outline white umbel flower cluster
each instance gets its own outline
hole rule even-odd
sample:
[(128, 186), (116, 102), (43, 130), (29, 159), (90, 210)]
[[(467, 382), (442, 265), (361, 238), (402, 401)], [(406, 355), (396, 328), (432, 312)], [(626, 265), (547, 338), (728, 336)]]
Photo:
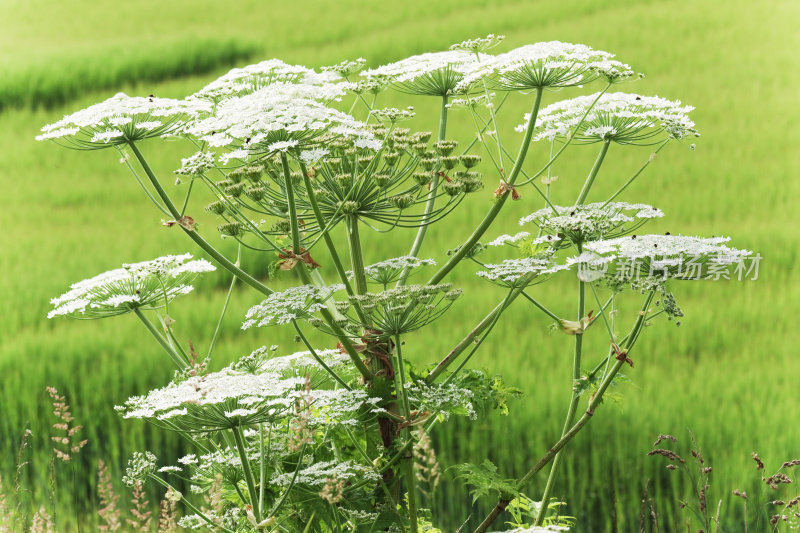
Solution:
[(613, 239), (585, 242), (583, 254), (567, 259), (568, 266), (577, 265), (579, 277), (584, 281), (593, 281), (604, 278), (613, 285), (619, 287), (629, 284), (636, 287), (658, 288), (668, 279), (703, 279), (726, 270), (732, 265), (738, 265), (752, 255), (751, 251), (732, 248), (725, 245), (731, 238), (725, 237), (713, 237), (709, 238), (675, 235), (633, 235)]
[(354, 146), (377, 151), (381, 146), (367, 126), (344, 113), (329, 107), (306, 94), (308, 86), (293, 84), (274, 84), (241, 97), (225, 100), (218, 105), (213, 116), (199, 121), (186, 131), (213, 147), (224, 147), (234, 151), (238, 159), (245, 159), (250, 155), (266, 154), (289, 145), (275, 143), (288, 143), (305, 150), (317, 147), (312, 141), (327, 134), (352, 140)]
[(130, 97), (123, 93), (119, 93), (109, 99), (64, 117), (58, 122), (44, 126), (36, 140), (52, 139), (74, 148), (87, 149), (99, 149), (123, 144), (148, 138), (174, 134), (182, 130), (188, 123), (211, 109), (211, 105), (205, 102), (151, 97)]
[(566, 269), (569, 266), (556, 264), (550, 258), (530, 257), (515, 259), (509, 259), (497, 264), (488, 264), (484, 265), (485, 270), (480, 271), (476, 274), (499, 285), (510, 287), (525, 286), (541, 281), (541, 277)]
[(470, 73), (482, 63), (488, 60), (491, 56), (484, 54), (477, 54), (462, 50), (450, 50), (416, 55), (366, 71), (362, 74), (369, 80), (376, 79), (387, 79), (391, 81), (394, 87), (401, 91), (413, 94), (444, 95), (453, 92), (466, 75)]
[[(301, 353), (268, 360), (261, 369), (254, 372), (241, 368), (235, 363), (220, 371), (199, 376), (193, 376), (181, 382), (174, 382), (163, 388), (150, 391), (147, 395), (130, 397), (122, 406), (114, 407), (126, 418), (148, 419), (154, 422), (166, 421), (189, 429), (209, 431), (263, 422), (278, 422), (294, 411), (297, 400), (307, 400), (309, 393), (306, 389), (307, 379), (305, 375), (286, 375), (286, 370), (301, 362), (304, 368), (322, 368), (308, 353)], [(380, 400), (371, 398), (362, 390), (313, 389), (310, 393), (312, 409), (309, 416), (309, 423), (316, 426), (331, 423), (352, 424), (357, 411), (366, 405), (369, 410)], [(319, 354), (329, 367), (336, 365), (340, 358), (323, 352)]]
[[(312, 87), (328, 86), (341, 77), (334, 72), (328, 71), (321, 74), (301, 65), (291, 65), (277, 59), (272, 59), (239, 68), (234, 68), (224, 75), (210, 83), (189, 98), (207, 100), (215, 102), (249, 93), (272, 84), (281, 83), (293, 83)], [(333, 99), (342, 96), (346, 87), (342, 86), (334, 90), (335, 96), (329, 97)]]
[(71, 285), (70, 290), (50, 302), (56, 307), (48, 313), (48, 318), (64, 315), (70, 315), (82, 318), (99, 318), (123, 314), (143, 307), (148, 308), (159, 307), (179, 294), (188, 294), (193, 288), (189, 283), (198, 273), (214, 271), (215, 267), (206, 260), (192, 260), (191, 253), (178, 256), (165, 256), (149, 261), (125, 265), (121, 268), (109, 271)]
[(422, 259), (412, 256), (402, 256), (384, 260), (365, 267), (364, 270), (365, 275), (374, 282), (386, 285), (397, 280), (405, 269), (413, 270), (428, 265), (434, 265), (437, 263), (432, 259)]
[[(695, 129), (695, 124), (687, 114), (695, 108), (691, 106), (683, 106), (680, 101), (672, 101), (656, 96), (643, 96), (626, 93), (606, 93), (598, 98), (599, 93), (557, 102), (546, 107), (538, 114), (534, 140), (547, 140), (564, 139), (580, 124), (574, 135), (574, 142), (590, 143), (608, 140), (622, 144), (653, 144), (662, 133), (673, 139), (699, 135)], [(525, 124), (521, 124), (515, 129), (520, 132), (525, 131)], [(529, 120), (530, 114), (525, 114), (525, 123)], [(589, 110), (596, 99), (596, 104)], [(586, 118), (580, 123), (585, 114)]]
[(650, 219), (662, 217), (663, 211), (646, 204), (619, 202), (596, 203), (566, 207), (558, 206), (546, 207), (524, 217), (519, 221), (520, 225), (532, 222), (542, 229), (553, 234), (566, 236), (574, 242), (580, 242), (602, 238), (614, 237), (624, 232), (634, 230)]
[(326, 302), (334, 292), (341, 291), (345, 287), (339, 283), (328, 287), (322, 288), (310, 285), (291, 287), (281, 292), (274, 292), (259, 304), (250, 308), (246, 315), (246, 321), (242, 324), (242, 329), (247, 329), (254, 326), (260, 327), (272, 325), (285, 325), (296, 319), (308, 318), (314, 313), (326, 307)]
[(215, 166), (215, 154), (211, 152), (199, 151), (187, 158), (182, 158), (180, 168), (174, 171), (175, 174), (187, 176), (199, 176)]
[(587, 250), (604, 256), (610, 254), (619, 259), (633, 260), (656, 257), (666, 261), (672, 260), (676, 261), (684, 257), (702, 257), (716, 264), (724, 265), (736, 263), (753, 254), (748, 250), (741, 250), (729, 247), (723, 244), (730, 241), (730, 237), (713, 237), (709, 238), (677, 235), (637, 235), (588, 243), (584, 246)]
[(551, 41), (526, 45), (491, 58), (469, 72), (459, 84), (457, 90), (466, 91), (479, 80), (488, 78), (492, 86), (505, 90), (528, 90), (544, 87), (564, 87), (584, 84), (602, 77), (608, 80), (618, 80), (630, 77), (634, 74), (629, 65), (613, 59), (614, 55), (607, 52), (596, 50), (584, 45)]
[(332, 461), (322, 461), (314, 464), (297, 472), (296, 479), (294, 471), (278, 475), (271, 479), (270, 483), (277, 486), (285, 487), (293, 483), (315, 487), (322, 487), (331, 479), (347, 481), (360, 481), (364, 480), (376, 482), (380, 479), (380, 474), (369, 468), (351, 461), (338, 462)]

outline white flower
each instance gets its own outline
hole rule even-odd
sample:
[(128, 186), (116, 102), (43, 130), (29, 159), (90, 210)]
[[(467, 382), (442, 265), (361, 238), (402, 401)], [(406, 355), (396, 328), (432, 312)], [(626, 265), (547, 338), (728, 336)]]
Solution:
[(478, 57), (475, 53), (460, 50), (452, 50), (412, 56), (399, 61), (366, 71), (363, 75), (369, 79), (376, 78), (388, 78), (399, 91), (415, 94), (440, 95), (450, 94), (464, 77), (468, 73), (475, 69), (479, 63), (488, 60), (490, 56), (481, 53)]
[(529, 232), (524, 231), (516, 234), (512, 236), (505, 234), (498, 237), (494, 240), (488, 243), (487, 242), (487, 246), (501, 246), (505, 244), (513, 244), (530, 236)]
[(488, 49), (497, 45), (505, 39), (504, 35), (489, 34), (484, 38), (478, 38), (465, 40), (459, 43), (451, 45), (449, 49), (452, 50), (459, 50), (471, 52), (473, 54), (486, 51)]
[(180, 131), (191, 121), (200, 115), (209, 112), (211, 108), (209, 104), (204, 102), (151, 97), (130, 97), (121, 92), (113, 97), (67, 116), (55, 123), (43, 127), (37, 140), (54, 139), (74, 148), (93, 149), (109, 147), (147, 138), (174, 134)]
[[(209, 100), (215, 102), (253, 92), (261, 88), (278, 83), (292, 83), (312, 87), (326, 87), (317, 94), (323, 99), (334, 99), (344, 94), (345, 87), (339, 87), (333, 90), (329, 87), (339, 76), (333, 72), (317, 73), (313, 70), (299, 65), (289, 65), (278, 59), (273, 59), (240, 68), (235, 68), (207, 85), (190, 98)], [(327, 94), (322, 91), (332, 91)]]
[(532, 222), (542, 229), (556, 235), (560, 234), (566, 236), (574, 242), (580, 242), (602, 238), (614, 237), (623, 233), (632, 231), (639, 227), (648, 220), (664, 216), (662, 211), (647, 204), (631, 204), (623, 202), (585, 204), (566, 207), (558, 206), (546, 207), (524, 217), (519, 221), (520, 225)]
[(345, 481), (356, 480), (379, 481), (380, 475), (371, 468), (356, 463), (348, 460), (343, 462), (327, 461), (319, 462), (299, 471), (296, 477), (294, 471), (275, 476), (270, 480), (271, 484), (283, 487), (288, 486), (294, 478), (295, 483), (317, 487), (321, 487), (332, 478)]
[(525, 257), (525, 258), (505, 260), (498, 264), (488, 264), (484, 265), (486, 270), (478, 271), (477, 275), (503, 286), (514, 287), (522, 285), (528, 285), (536, 281), (541, 281), (537, 278), (544, 275), (551, 274), (569, 267), (562, 265), (555, 264), (550, 258)]
[(291, 287), (281, 292), (276, 292), (270, 295), (259, 304), (250, 308), (246, 315), (247, 320), (243, 324), (242, 329), (247, 329), (253, 326), (261, 327), (275, 324), (280, 325), (287, 324), (296, 319), (309, 317), (313, 313), (326, 307), (325, 303), (333, 293), (344, 288), (342, 284), (336, 284), (329, 287), (322, 288), (310, 285)]
[(613, 59), (614, 55), (607, 52), (592, 49), (584, 45), (552, 41), (530, 44), (493, 57), (476, 68), (466, 76), (458, 86), (458, 90), (466, 90), (482, 78), (488, 77), (492, 85), (505, 90), (528, 90), (543, 87), (564, 87), (585, 84), (601, 77), (612, 80), (630, 77), (634, 73), (629, 66)]
[(703, 257), (717, 264), (723, 265), (736, 263), (746, 257), (752, 255), (751, 251), (731, 248), (722, 244), (730, 241), (730, 237), (713, 237), (709, 238), (674, 235), (636, 235), (607, 240), (591, 242), (584, 245), (587, 250), (602, 255), (610, 254), (617, 258), (631, 259), (658, 258), (662, 260), (696, 257)]
[(366, 276), (377, 283), (381, 283), (385, 285), (397, 280), (405, 269), (416, 269), (428, 265), (434, 265), (437, 263), (432, 259), (422, 259), (412, 256), (400, 256), (402, 257), (391, 258), (369, 265), (364, 268), (364, 272)]
[(714, 272), (742, 262), (753, 253), (723, 245), (731, 239), (724, 237), (705, 238), (688, 236), (658, 235), (633, 235), (611, 239), (584, 243), (584, 251), (581, 255), (567, 259), (567, 265), (578, 265), (579, 276), (599, 279), (598, 273), (602, 273), (608, 282), (616, 286), (629, 284), (647, 288), (661, 287), (666, 279), (703, 279)]
[(279, 141), (271, 144), (266, 148), (270, 152), (286, 152), (290, 149), (293, 148), (300, 143), (296, 140), (291, 140), (287, 141)]
[(329, 150), (325, 148), (316, 148), (312, 149), (303, 151), (300, 155), (300, 159), (307, 165), (311, 165), (319, 162), (324, 161), (325, 156), (329, 155)]
[(157, 307), (181, 294), (188, 294), (193, 288), (188, 283), (199, 273), (212, 271), (216, 268), (204, 259), (192, 260), (190, 253), (179, 256), (165, 256), (149, 261), (123, 265), (123, 268), (112, 270), (72, 285), (69, 291), (56, 298), (50, 299), (55, 308), (48, 313), (48, 318), (61, 315), (80, 315), (84, 318), (99, 318), (127, 313), (138, 307)]
[(291, 84), (274, 84), (241, 97), (225, 100), (216, 107), (214, 115), (199, 121), (186, 131), (213, 147), (228, 147), (232, 150), (242, 150), (247, 154), (258, 155), (268, 153), (272, 144), (280, 142), (294, 142), (306, 149), (315, 148), (314, 140), (327, 133), (356, 141), (374, 141), (374, 136), (363, 123), (342, 112), (329, 107), (304, 94), (307, 86)]
[[(607, 139), (622, 144), (651, 144), (658, 142), (656, 138), (663, 132), (670, 138), (679, 139), (689, 136), (699, 136), (694, 127), (694, 123), (687, 115), (694, 107), (681, 105), (680, 101), (671, 101), (655, 96), (643, 96), (625, 93), (606, 93), (602, 95), (589, 113), (585, 113), (597, 98), (599, 93), (557, 102), (546, 107), (538, 114), (534, 140), (566, 138), (577, 125), (582, 124), (575, 133), (575, 141), (582, 143), (598, 142)], [(525, 131), (525, 124), (517, 126), (516, 131)], [(525, 114), (525, 121), (529, 121), (530, 115)], [(586, 114), (585, 120), (581, 123), (581, 119)]]
[[(235, 425), (248, 425), (263, 422), (277, 422), (294, 413), (297, 399), (308, 400), (308, 394), (305, 388), (308, 368), (322, 369), (307, 351), (268, 360), (255, 369), (242, 360), (220, 371), (199, 376), (192, 376), (184, 381), (171, 383), (165, 387), (151, 391), (145, 396), (135, 396), (128, 399), (124, 405), (115, 407), (126, 418), (148, 419), (152, 421), (166, 421), (187, 429), (208, 431), (229, 428)], [(379, 398), (369, 398), (364, 390), (340, 390), (316, 388), (309, 393), (312, 400), (308, 421), (313, 427), (328, 424), (355, 424), (358, 410), (380, 402)], [(341, 366), (345, 364), (342, 356), (323, 351), (319, 354), (329, 366)], [(191, 464), (197, 459), (188, 455), (180, 463)]]
[(181, 167), (173, 172), (176, 174), (190, 176), (198, 176), (215, 166), (215, 153), (200, 151), (187, 158), (183, 158), (181, 161)]

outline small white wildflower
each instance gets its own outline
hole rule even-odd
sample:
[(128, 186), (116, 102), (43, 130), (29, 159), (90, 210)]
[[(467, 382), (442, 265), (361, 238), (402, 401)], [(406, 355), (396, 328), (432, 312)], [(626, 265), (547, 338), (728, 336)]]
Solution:
[(338, 64), (320, 68), (324, 72), (334, 72), (343, 77), (347, 77), (362, 70), (366, 64), (366, 60), (363, 58), (359, 58), (355, 60), (346, 60)]
[(128, 463), (125, 476), (123, 476), (122, 480), (124, 484), (130, 487), (135, 486), (137, 482), (144, 482), (150, 474), (154, 472), (157, 459), (153, 453), (147, 451), (145, 452), (134, 452)]
[(501, 43), (505, 39), (504, 35), (489, 34), (483, 38), (477, 38), (465, 40), (459, 43), (451, 45), (449, 49), (465, 51), (475, 54), (485, 51)]
[(207, 521), (200, 516), (196, 514), (186, 515), (179, 518), (177, 523), (179, 527), (186, 529), (193, 530), (208, 527), (209, 525)]
[(296, 140), (290, 140), (288, 141), (279, 141), (271, 144), (266, 148), (270, 152), (286, 152), (290, 149), (296, 147), (300, 142)]
[(311, 165), (320, 162), (324, 161), (325, 156), (329, 155), (329, 150), (325, 148), (316, 148), (308, 150), (302, 151), (300, 155), (300, 159), (307, 165)]
[(182, 158), (180, 168), (174, 171), (174, 174), (190, 176), (198, 176), (215, 166), (215, 153), (200, 151), (187, 158)]
[(178, 459), (178, 462), (185, 465), (197, 464), (198, 460), (196, 455), (194, 454), (189, 454)]
[(160, 467), (157, 471), (163, 473), (177, 473), (182, 471), (182, 468), (175, 466), (162, 466), (164, 467)]
[(231, 150), (242, 150), (251, 155), (262, 155), (270, 152), (269, 147), (278, 142), (295, 142), (304, 149), (316, 148), (315, 140), (327, 133), (350, 140), (365, 141), (373, 140), (374, 136), (365, 125), (346, 114), (302, 94), (305, 86), (289, 84), (274, 84), (241, 97), (225, 100), (217, 106), (214, 115), (194, 123), (187, 132), (214, 147), (226, 147)]

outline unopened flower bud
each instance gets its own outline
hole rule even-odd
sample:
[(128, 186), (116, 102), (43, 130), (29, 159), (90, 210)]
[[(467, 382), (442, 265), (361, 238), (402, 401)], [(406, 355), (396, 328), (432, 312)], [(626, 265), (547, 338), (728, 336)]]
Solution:
[(452, 140), (442, 140), (435, 143), (434, 146), (435, 149), (440, 156), (449, 156), (457, 146), (459, 142)]
[(392, 202), (397, 208), (404, 209), (412, 205), (414, 202), (413, 196), (409, 194), (404, 194), (402, 195), (397, 195), (390, 198)]
[(432, 178), (431, 174), (428, 172), (416, 172), (413, 174), (413, 178), (419, 186), (426, 186), (431, 182)]
[(482, 159), (480, 155), (476, 154), (465, 154), (460, 156), (460, 160), (463, 166), (468, 169), (473, 167), (477, 165)]
[(244, 230), (242, 224), (238, 222), (231, 222), (224, 224), (220, 225), (217, 229), (223, 236), (230, 237), (239, 237), (244, 234)]
[(463, 183), (454, 181), (452, 182), (443, 182), (442, 186), (445, 193), (452, 197), (456, 196), (464, 191), (464, 187)]

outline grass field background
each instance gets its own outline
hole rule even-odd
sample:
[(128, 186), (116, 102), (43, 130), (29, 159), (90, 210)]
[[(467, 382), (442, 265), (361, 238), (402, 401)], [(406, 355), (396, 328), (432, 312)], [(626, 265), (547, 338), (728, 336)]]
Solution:
[[(654, 325), (639, 345), (620, 406), (604, 405), (587, 429), (570, 446), (556, 493), (568, 502), (567, 513), (578, 517), (577, 531), (611, 531), (614, 503), (620, 532), (639, 528), (639, 501), (648, 478), (666, 524), (684, 487), (647, 453), (657, 433), (674, 433), (686, 444), (689, 427), (714, 467), (710, 500), (722, 499), (729, 532), (740, 529), (741, 507), (730, 495), (734, 487), (754, 494), (758, 478), (749, 455), (755, 450), (774, 467), (800, 455), (796, 313), (800, 290), (793, 277), (800, 233), (795, 220), (799, 192), (800, 36), (795, 27), (800, 8), (794, 1), (623, 1), (500, 2), (476, 1), (404, 2), (402, 11), (356, 1), (275, 3), (241, 2), (229, 6), (214, 2), (57, 3), (33, 0), (0, 4), (0, 80), (0, 182), (5, 198), (0, 214), (0, 376), (0, 474), (7, 489), (13, 478), (17, 448), (26, 427), (35, 435), (25, 471), (37, 502), (45, 499), (51, 417), (44, 387), (51, 384), (67, 395), (89, 443), (74, 466), (80, 512), (93, 521), (97, 459), (102, 458), (119, 472), (131, 452), (148, 446), (167, 462), (181, 452), (178, 441), (140, 424), (120, 421), (112, 406), (169, 380), (167, 361), (131, 316), (95, 322), (47, 321), (48, 301), (72, 283), (125, 263), (196, 249), (176, 229), (168, 230), (111, 150), (83, 154), (32, 140), (41, 126), (119, 91), (182, 98), (228, 68), (223, 62), (252, 53), (235, 64), (274, 57), (315, 67), (361, 56), (373, 66), (491, 32), (508, 36), (499, 51), (532, 42), (557, 39), (610, 51), (648, 76), (622, 90), (679, 99), (698, 108), (692, 115), (702, 135), (694, 152), (685, 144), (669, 145), (623, 199), (655, 204), (668, 214), (647, 231), (734, 236), (734, 246), (756, 250), (763, 256), (758, 281), (687, 283), (674, 288), (686, 316), (680, 328), (665, 322)], [(520, 300), (471, 364), (500, 374), (527, 393), (505, 418), (492, 413), (472, 425), (455, 421), (435, 433), (444, 465), (490, 457), (507, 477), (520, 476), (557, 437), (569, 395), (571, 339), (549, 331), (547, 320)], [(464, 265), (450, 279), (466, 293), (441, 322), (408, 340), (408, 356), (422, 364), (435, 361), (504, 296), (500, 291), (475, 279), (473, 266)], [(237, 332), (245, 310), (260, 299), (251, 290), (236, 290), (215, 354), (215, 368), (261, 345), (278, 343), (286, 353), (296, 350), (291, 332), (275, 329)], [(207, 347), (229, 278), (221, 274), (200, 281), (196, 295), (175, 303), (178, 332)], [(485, 188), (430, 234), (423, 253), (440, 259), (467, 234), (489, 206), (495, 178), (487, 175)], [(470, 512), (474, 523), (493, 502), (474, 505), (458, 484), (446, 482), (432, 502), (443, 531), (453, 532)], [(596, 154), (593, 147), (573, 147), (556, 165), (555, 200), (570, 202)], [(611, 149), (594, 194), (613, 190), (649, 157), (649, 149)], [(165, 184), (190, 147), (151, 142), (142, 146)], [(572, 277), (535, 288), (542, 300), (566, 317), (574, 313)], [(541, 206), (533, 190), (522, 190), (523, 198), (511, 204), (487, 236), (517, 231), (516, 219)], [(419, 114), (414, 126), (434, 129), (439, 107), (435, 99), (406, 99), (387, 95), (384, 104), (414, 104)], [(502, 116), (504, 140), (515, 150), (519, 139), (510, 131), (530, 104), (521, 97), (509, 103)], [(367, 261), (407, 252), (405, 241), (368, 237)], [(69, 529), (73, 467), (59, 468), (60, 522)], [(603, 335), (586, 336), (591, 362), (607, 347)], [(466, 117), (454, 114), (448, 131), (469, 131)], [(533, 498), (542, 492), (544, 472), (527, 489)], [(244, 262), (263, 273), (266, 260), (250, 255)], [(544, 162), (547, 148), (534, 144), (533, 162)], [(214, 220), (200, 215), (201, 227), (211, 237)], [(575, 96), (577, 92), (548, 93), (548, 102)]]

